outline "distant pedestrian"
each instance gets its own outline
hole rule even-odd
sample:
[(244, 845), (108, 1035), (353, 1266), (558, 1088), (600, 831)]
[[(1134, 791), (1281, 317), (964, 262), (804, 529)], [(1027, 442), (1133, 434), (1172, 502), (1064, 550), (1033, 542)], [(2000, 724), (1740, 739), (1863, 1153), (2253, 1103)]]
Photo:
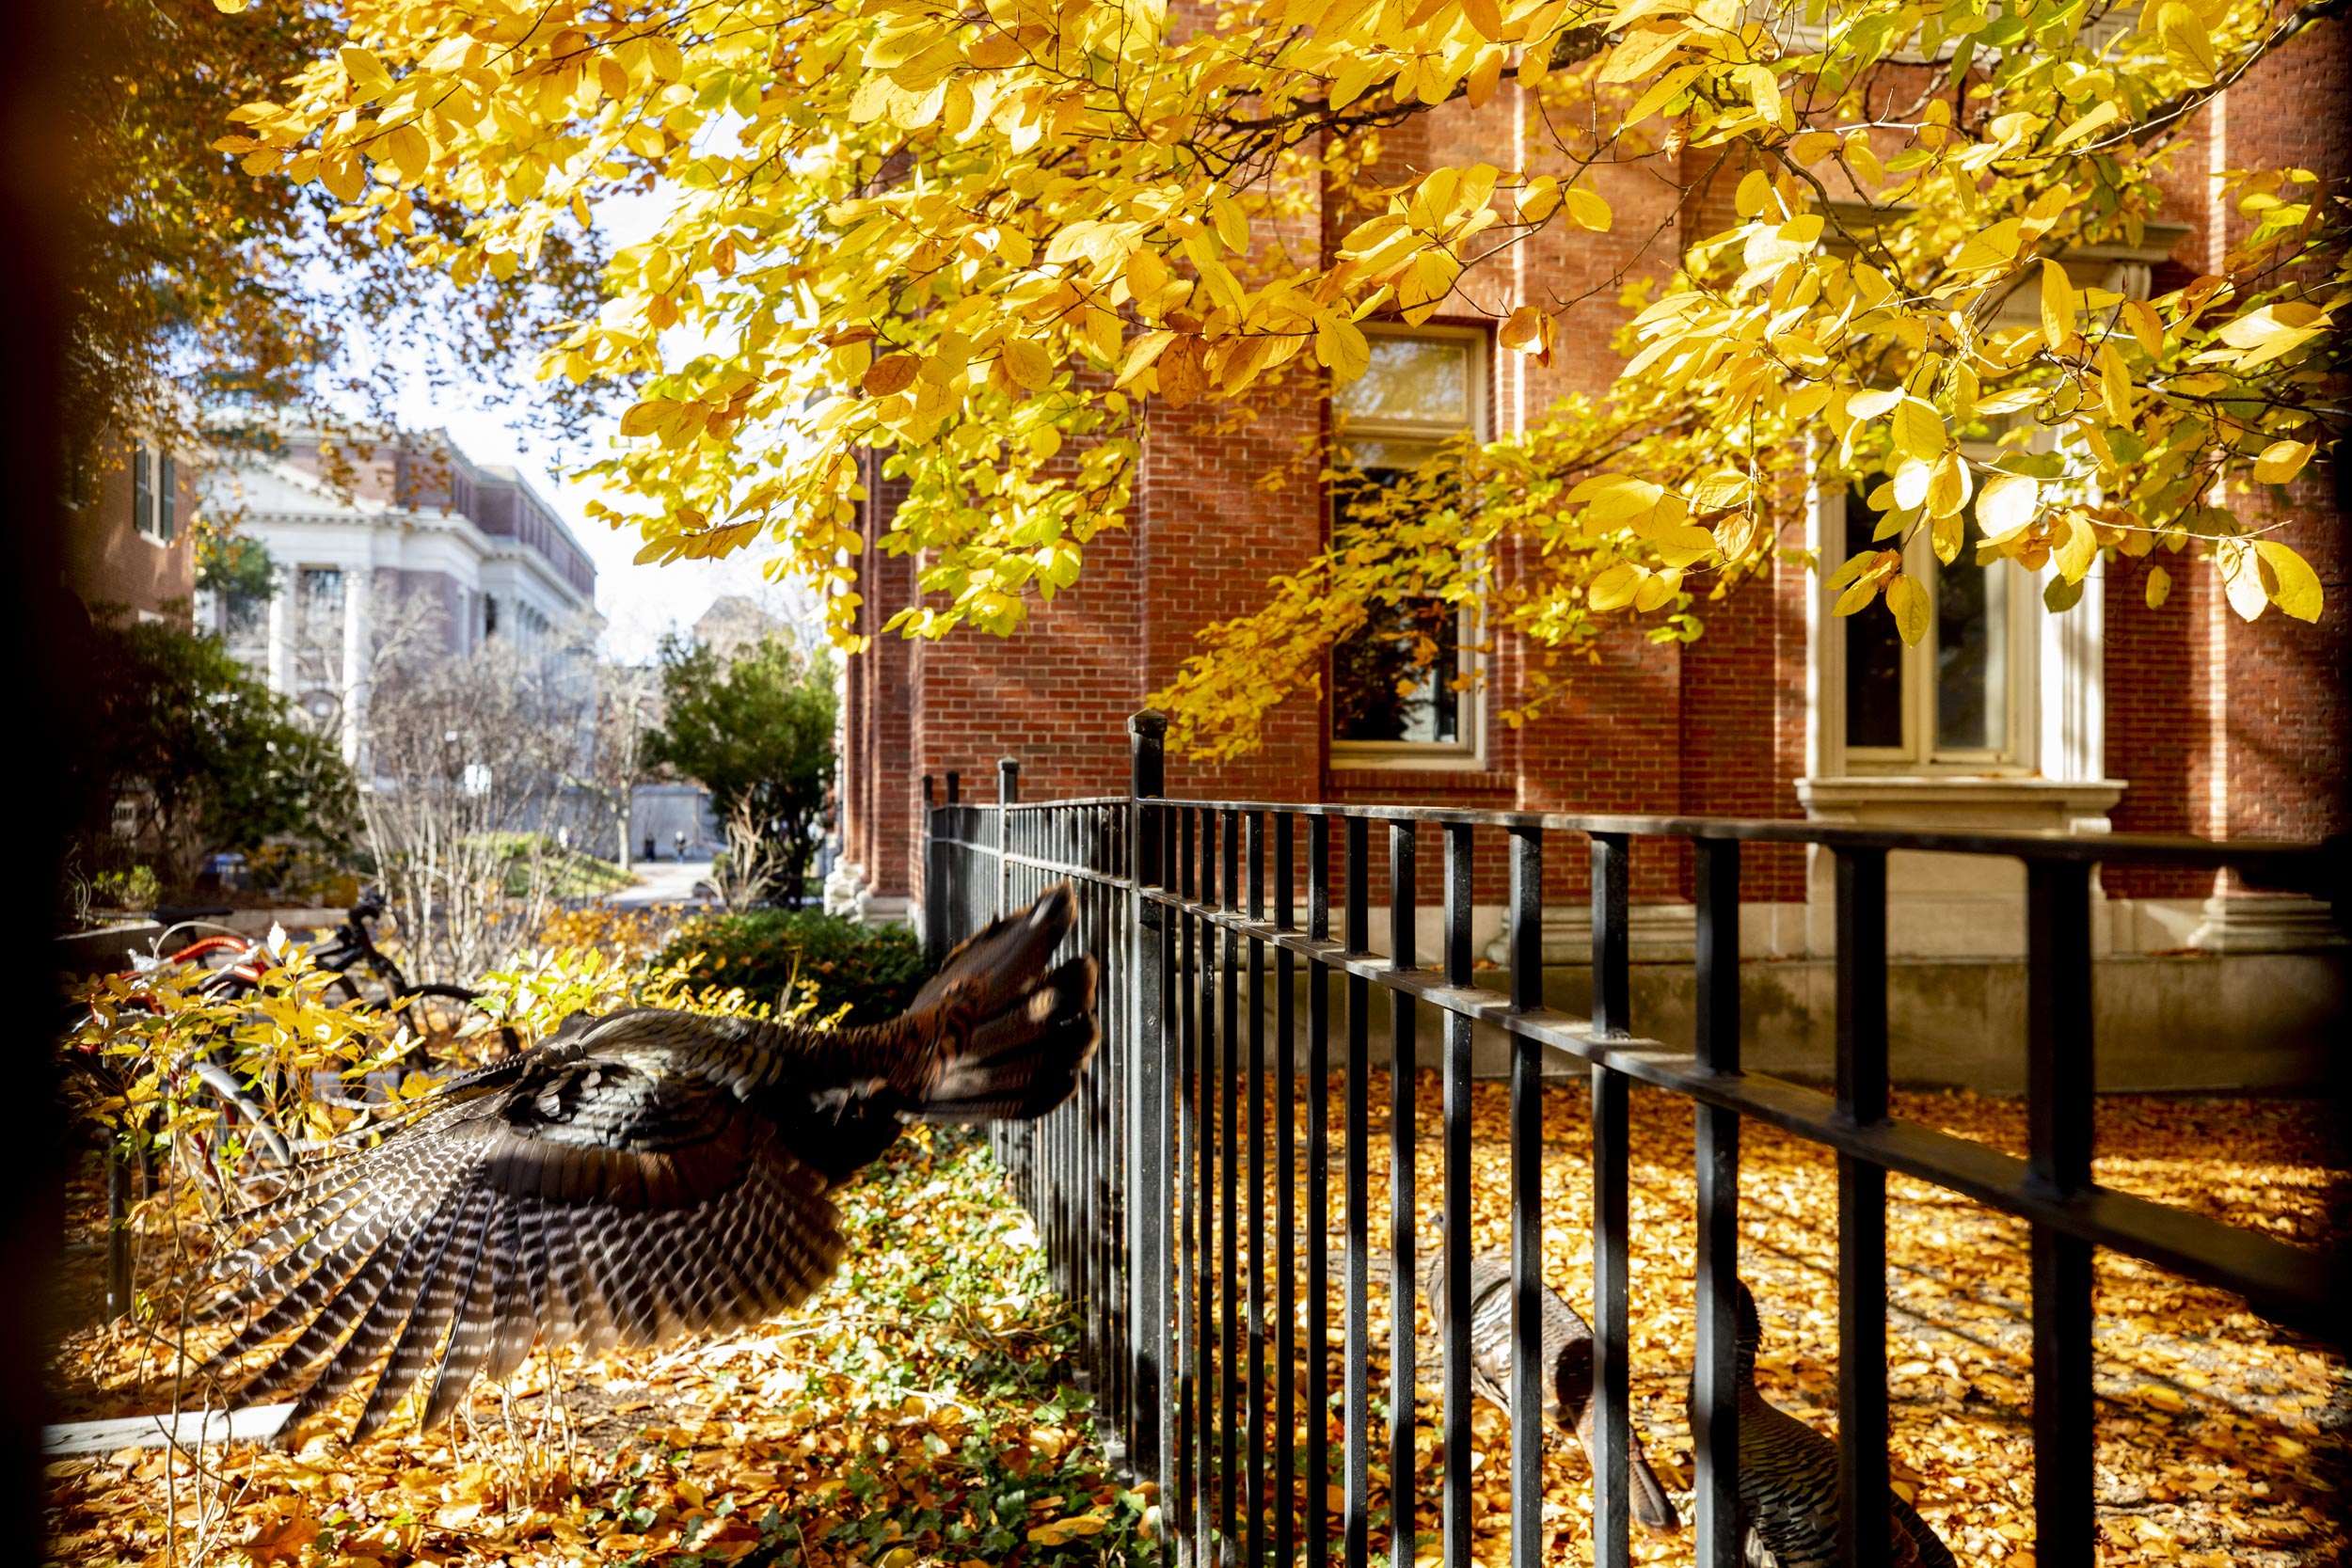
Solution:
[(648, 862), (658, 859), (655, 835), (649, 832), (644, 835), (644, 846), (643, 858)]
[(682, 830), (678, 830), (674, 834), (674, 843), (676, 859), (682, 862), (686, 857), (686, 832)]

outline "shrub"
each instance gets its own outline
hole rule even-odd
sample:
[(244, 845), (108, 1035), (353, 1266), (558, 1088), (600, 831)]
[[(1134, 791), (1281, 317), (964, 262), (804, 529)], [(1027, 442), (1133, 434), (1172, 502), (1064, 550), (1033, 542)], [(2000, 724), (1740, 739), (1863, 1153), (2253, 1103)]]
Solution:
[(141, 911), (151, 910), (161, 898), (161, 886), (154, 871), (147, 864), (136, 864), (124, 871), (100, 872), (90, 882), (93, 898), (99, 904), (117, 910)]
[(656, 960), (658, 966), (675, 966), (691, 984), (739, 987), (755, 999), (775, 1000), (795, 979), (817, 993), (818, 1017), (847, 1006), (846, 1023), (881, 1023), (905, 1008), (930, 972), (914, 930), (901, 925), (868, 926), (810, 911), (763, 910), (700, 919), (675, 937)]

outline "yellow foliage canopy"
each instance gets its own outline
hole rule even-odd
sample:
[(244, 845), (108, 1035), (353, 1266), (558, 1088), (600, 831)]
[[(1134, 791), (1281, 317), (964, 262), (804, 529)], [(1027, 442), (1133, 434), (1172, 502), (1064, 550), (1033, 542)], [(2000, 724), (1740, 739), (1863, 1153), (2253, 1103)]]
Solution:
[[(1152, 404), (1236, 400), (1279, 376), (1344, 383), (1366, 368), (1365, 320), (1472, 314), (1507, 291), (1478, 285), (1514, 243), (1552, 225), (1604, 231), (1615, 221), (1589, 171), (1657, 147), (1717, 150), (1739, 179), (1734, 226), (1655, 256), (1614, 387), (1448, 465), (1276, 589), (1264, 612), (1216, 627), (1168, 697), (1196, 746), (1247, 750), (1266, 708), (1316, 679), (1324, 652), (1374, 603), (1408, 594), (1480, 601), (1491, 626), (1573, 649), (1602, 616), (1664, 613), (1654, 635), (1693, 636), (1691, 604), (1772, 564), (1802, 470), (1881, 483), (1895, 532), (1927, 529), (1948, 560), (1975, 498), (1979, 548), (2076, 581), (2097, 554), (2194, 547), (2226, 576), (2240, 613), (2319, 614), (2317, 578), (2260, 524), (2210, 502), (2233, 481), (2287, 484), (2332, 434), (2324, 389), (2346, 291), (2344, 199), (2293, 168), (2235, 173), (2229, 190), (2253, 226), (2221, 272), (2144, 303), (2070, 277), (2065, 254), (2142, 236), (2166, 155), (2203, 103), (2328, 11), (2247, 0), (2169, 0), (2137, 16), (2050, 1), (1835, 0), (1773, 18), (1730, 0), (1263, 0), (1172, 16), (1160, 0), (753, 0), (723, 9), (574, 0), (353, 0), (346, 41), (221, 142), (253, 171), (320, 182), (362, 211), (453, 201), (475, 215), (462, 237), (417, 235), (414, 259), (464, 281), (537, 266), (551, 237), (615, 198), (659, 187), (671, 204), (650, 237), (613, 257), (601, 311), (560, 325), (541, 373), (633, 388), (622, 450), (600, 465), (654, 561), (711, 557), (766, 539), (825, 590), (834, 637), (854, 645), (859, 451), (877, 447), (910, 487), (885, 547), (924, 554), (925, 604), (889, 624), (929, 637), (966, 623), (1001, 634), (1079, 574), (1089, 540), (1123, 517)], [(1440, 165), (1385, 190), (1362, 178), (1380, 131), (1451, 100), (1519, 105), (1544, 170)], [(1908, 636), (1924, 622), (1923, 599), (1883, 538), (1845, 596), (1849, 611), (1884, 596)], [(1559, 311), (1513, 300), (1502, 345), (1549, 362)], [(1332, 188), (1372, 214), (1331, 245), (1307, 244)], [(1595, 474), (1639, 475), (1658, 492), (1637, 508)]]

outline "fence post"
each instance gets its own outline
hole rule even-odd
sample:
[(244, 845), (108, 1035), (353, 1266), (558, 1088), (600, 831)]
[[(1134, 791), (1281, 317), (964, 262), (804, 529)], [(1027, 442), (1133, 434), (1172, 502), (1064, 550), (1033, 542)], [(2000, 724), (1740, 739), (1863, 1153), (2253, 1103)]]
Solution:
[[(2090, 920), (2090, 867), (2082, 863), (2028, 861), (2028, 1088), (2030, 1180), (2058, 1193), (2072, 1193), (2092, 1184), (2095, 1016)], [(2054, 1563), (2090, 1562), (2095, 1554), (2092, 1252), (2091, 1243), (2036, 1224), (2030, 1230), (2034, 1344), (2032, 1405), (2037, 1556)]]
[[(1593, 1385), (1597, 1444), (1589, 1449), (1594, 1476), (1593, 1550), (1597, 1568), (1623, 1568), (1629, 1563), (1629, 1363), (1628, 1357), (1629, 1180), (1629, 1081), (1624, 1074), (1597, 1061), (1590, 1066), (1594, 1250)], [(1620, 1038), (1630, 1035), (1629, 906), (1630, 838), (1621, 833), (1593, 833), (1591, 837), (1592, 978), (1591, 1025), (1594, 1037)]]
[(968, 883), (971, 876), (971, 851), (964, 846), (968, 836), (961, 805), (960, 771), (951, 768), (945, 772), (945, 821), (949, 836), (958, 846), (946, 856), (946, 902), (948, 911), (943, 918), (943, 929), (948, 948), (970, 933)]
[(1168, 1140), (1167, 1133), (1164, 974), (1161, 958), (1165, 909), (1144, 897), (1144, 888), (1160, 882), (1164, 814), (1150, 802), (1165, 793), (1165, 716), (1148, 709), (1131, 716), (1130, 843), (1133, 847), (1127, 898), (1130, 1064), (1125, 1162), (1132, 1184), (1126, 1208), (1130, 1289), (1132, 1425), (1127, 1436), (1133, 1473), (1157, 1481), (1165, 1520), (1172, 1517), (1172, 1492), (1165, 1463), (1173, 1450), (1172, 1406), (1164, 1399), (1164, 1376), (1170, 1358), (1168, 1289)]
[[(1700, 1103), (1695, 1110), (1694, 1143), (1697, 1181), (1697, 1331), (1691, 1409), (1696, 1495), (1697, 1568), (1738, 1568), (1743, 1558), (1738, 1532), (1736, 1378), (1739, 1115), (1726, 1107)], [(1702, 839), (1695, 842), (1696, 1053), (1701, 1067), (1722, 1074), (1740, 1071), (1740, 842), (1734, 839)]]
[(926, 956), (934, 966), (943, 960), (949, 945), (946, 863), (948, 851), (941, 832), (932, 775), (925, 774), (922, 779), (924, 836), (923, 938)]
[[(1841, 1564), (1868, 1564), (1888, 1560), (1888, 1401), (1884, 1354), (1886, 1309), (1885, 1169), (1855, 1155), (1838, 1153), (1839, 1478), (1838, 1560)], [(1836, 852), (1836, 1106), (1837, 1115), (1855, 1125), (1884, 1121), (1888, 1109), (1886, 967), (1886, 850), (1840, 847)]]
[(1001, 917), (1008, 912), (1010, 879), (1009, 855), (1010, 851), (1010, 822), (1009, 808), (1018, 799), (1019, 761), (1005, 757), (998, 762), (998, 804), (996, 843), (997, 860), (997, 880), (994, 915)]

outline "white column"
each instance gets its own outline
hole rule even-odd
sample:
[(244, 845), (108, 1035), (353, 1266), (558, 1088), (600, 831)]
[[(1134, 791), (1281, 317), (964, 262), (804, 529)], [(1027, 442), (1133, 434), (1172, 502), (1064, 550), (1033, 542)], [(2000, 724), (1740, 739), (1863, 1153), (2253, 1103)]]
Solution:
[[(2040, 769), (2047, 779), (2090, 784), (2105, 780), (2104, 717), (2104, 573), (2095, 571), (2083, 582), (2084, 593), (2077, 604), (2062, 613), (2042, 613), (2037, 688)], [(2092, 832), (2106, 827), (2103, 816)], [(2030, 593), (2031, 583), (2020, 583)]]
[(268, 605), (266, 630), (266, 678), (271, 689), (282, 694), (292, 694), (294, 687), (296, 572), (290, 567), (283, 574)]
[(342, 748), (346, 760), (356, 767), (360, 765), (373, 648), (371, 605), (373, 569), (362, 562), (345, 569), (343, 641), (342, 662)]

